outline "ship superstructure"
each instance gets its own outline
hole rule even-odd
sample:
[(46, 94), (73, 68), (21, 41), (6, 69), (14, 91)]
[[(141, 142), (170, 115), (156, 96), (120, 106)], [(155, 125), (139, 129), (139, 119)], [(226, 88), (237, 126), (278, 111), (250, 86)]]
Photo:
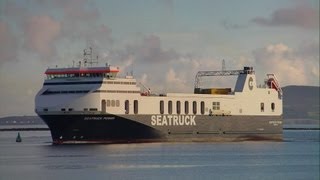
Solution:
[[(257, 86), (255, 73), (252, 67), (246, 67), (242, 70), (220, 71), (201, 71), (197, 74), (194, 93), (177, 93), (155, 94), (151, 93), (148, 88), (141, 88), (133, 76), (118, 77), (119, 68), (108, 65), (102, 67), (84, 66), (65, 68), (48, 68), (45, 73), (47, 77), (42, 88), (37, 94), (35, 102), (35, 111), (49, 126), (54, 144), (83, 143), (111, 143), (181, 141), (228, 141), (251, 140), (282, 140), (282, 91), (274, 74), (267, 74), (264, 86)], [(238, 75), (234, 89), (228, 88), (209, 88), (203, 89), (199, 87), (199, 79), (203, 76), (224, 76), (227, 75)]]

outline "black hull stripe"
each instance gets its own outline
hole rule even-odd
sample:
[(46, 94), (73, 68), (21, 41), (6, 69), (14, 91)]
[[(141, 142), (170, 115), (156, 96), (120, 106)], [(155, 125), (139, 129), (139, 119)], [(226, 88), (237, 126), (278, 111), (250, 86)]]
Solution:
[[(266, 131), (256, 131), (255, 128), (241, 131), (233, 129), (216, 131), (215, 130), (195, 129), (181, 129), (183, 127), (165, 126), (160, 127), (148, 125), (136, 120), (132, 120), (133, 117), (123, 117), (107, 114), (102, 115), (100, 114), (94, 115), (39, 115), (46, 123), (49, 126), (54, 144), (63, 144), (92, 143), (124, 143), (155, 142), (161, 142), (165, 141), (182, 142), (198, 141), (202, 142), (217, 141), (237, 141), (254, 139), (252, 140), (276, 140), (278, 141), (282, 139), (282, 126)], [(235, 120), (227, 122), (234, 124)], [(254, 123), (260, 124), (261, 125), (258, 121)]]
[[(112, 120), (85, 120), (86, 115), (74, 115), (70, 116), (66, 115), (43, 115), (39, 116), (46, 122), (50, 129), (53, 141), (108, 141), (113, 142), (124, 141), (130, 141), (142, 139), (161, 139), (165, 137), (161, 132), (156, 130), (153, 128), (137, 122), (129, 120), (116, 116), (102, 116), (106, 118), (108, 117)], [(97, 117), (102, 117), (98, 115)]]

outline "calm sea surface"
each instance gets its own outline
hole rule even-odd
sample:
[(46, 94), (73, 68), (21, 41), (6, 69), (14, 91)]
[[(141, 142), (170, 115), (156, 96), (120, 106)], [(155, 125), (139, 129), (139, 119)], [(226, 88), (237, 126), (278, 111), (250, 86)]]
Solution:
[(23, 143), (14, 142), (18, 132), (0, 132), (0, 179), (21, 179), (25, 180), (48, 179), (78, 179), (168, 179), (256, 179), (260, 180), (267, 179), (300, 179), (305, 180), (312, 179), (319, 180), (319, 130), (309, 130), (299, 131), (289, 130), (284, 132), (285, 142), (244, 142), (222, 143), (163, 143), (108, 145), (79, 145), (57, 146), (51, 145), (51, 139), (49, 131), (41, 131), (21, 132)]

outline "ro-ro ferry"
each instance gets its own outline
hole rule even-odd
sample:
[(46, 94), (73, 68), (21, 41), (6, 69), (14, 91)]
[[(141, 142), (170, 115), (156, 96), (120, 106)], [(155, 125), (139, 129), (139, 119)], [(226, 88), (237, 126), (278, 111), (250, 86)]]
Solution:
[[(119, 68), (109, 65), (97, 67), (84, 65), (88, 59), (85, 59), (81, 66), (65, 68), (48, 68), (45, 72), (46, 78), (41, 89), (35, 97), (35, 112), (43, 119), (50, 129), (54, 144), (97, 143), (125, 143), (148, 142), (200, 142), (223, 141), (266, 140), (282, 140), (282, 91), (274, 74), (268, 74), (264, 86), (257, 86), (255, 72), (252, 67), (245, 67), (241, 70), (205, 71), (199, 71), (196, 77), (194, 93), (176, 93), (154, 94), (140, 86), (132, 76), (118, 77)], [(234, 88), (199, 88), (199, 79), (204, 76), (226, 76), (233, 75), (238, 76)], [(92, 48), (90, 52), (84, 51), (85, 56), (92, 54)]]

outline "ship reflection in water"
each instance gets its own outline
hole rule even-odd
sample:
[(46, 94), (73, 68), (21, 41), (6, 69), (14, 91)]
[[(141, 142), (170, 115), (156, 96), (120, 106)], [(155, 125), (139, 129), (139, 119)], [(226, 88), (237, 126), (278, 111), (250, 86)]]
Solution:
[(22, 179), (26, 180), (41, 179), (135, 179), (319, 179), (319, 130), (296, 131), (294, 130), (288, 131), (284, 130), (284, 142), (234, 142), (212, 143), (158, 143), (136, 144), (90, 145), (72, 145), (56, 146), (51, 144), (50, 131), (35, 131), (31, 132), (25, 131), (20, 133), (24, 140), (20, 143), (15, 142), (17, 132), (1, 132), (0, 141), (0, 179)]

